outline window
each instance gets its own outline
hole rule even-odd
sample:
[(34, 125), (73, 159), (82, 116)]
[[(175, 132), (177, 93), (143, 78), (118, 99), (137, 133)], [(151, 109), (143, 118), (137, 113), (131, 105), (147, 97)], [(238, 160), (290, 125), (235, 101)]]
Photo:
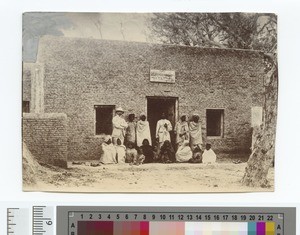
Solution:
[(30, 111), (30, 102), (28, 101), (22, 101), (22, 112), (25, 113), (29, 113)]
[(95, 134), (98, 135), (103, 134), (107, 134), (111, 135), (112, 133), (112, 120), (114, 112), (115, 106), (109, 105), (96, 105), (94, 106), (95, 110)]
[(224, 110), (222, 109), (207, 109), (206, 112), (207, 133), (207, 136), (218, 137), (223, 137), (224, 127)]

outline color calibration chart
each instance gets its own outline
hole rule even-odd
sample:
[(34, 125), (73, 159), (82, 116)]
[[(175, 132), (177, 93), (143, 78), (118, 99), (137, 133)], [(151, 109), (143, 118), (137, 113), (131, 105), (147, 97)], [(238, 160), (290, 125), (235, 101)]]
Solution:
[(136, 207), (132, 208), (128, 207), (66, 207), (62, 206), (57, 208), (57, 234), (80, 235), (284, 235), (295, 234), (296, 226), (296, 213), (295, 208), (230, 208), (206, 207), (202, 208), (198, 207), (179, 208), (175, 207)]

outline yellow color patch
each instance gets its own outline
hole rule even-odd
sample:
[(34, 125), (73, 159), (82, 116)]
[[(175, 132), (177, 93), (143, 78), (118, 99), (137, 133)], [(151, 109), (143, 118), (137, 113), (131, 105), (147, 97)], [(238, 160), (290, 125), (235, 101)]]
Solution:
[(275, 223), (273, 222), (267, 222), (266, 225), (266, 235), (275, 235)]

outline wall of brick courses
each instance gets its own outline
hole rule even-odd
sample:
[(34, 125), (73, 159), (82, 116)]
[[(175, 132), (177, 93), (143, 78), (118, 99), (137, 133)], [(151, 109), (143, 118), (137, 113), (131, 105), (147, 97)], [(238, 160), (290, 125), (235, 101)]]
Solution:
[[(220, 49), (216, 49), (142, 43), (56, 37), (42, 37), (40, 41), (38, 56), (38, 63), (45, 63), (45, 112), (59, 112), (66, 113), (68, 118), (68, 159), (99, 159), (99, 146), (101, 142), (95, 134), (95, 114), (94, 105), (111, 105), (122, 106), (127, 112), (132, 112), (136, 114), (147, 111), (146, 104), (146, 96), (163, 96), (178, 97), (179, 115), (183, 113), (191, 114), (196, 113), (200, 114), (205, 142), (212, 143), (214, 150), (227, 152), (248, 151), (251, 145), (251, 106), (263, 106), (263, 80), (264, 76), (263, 57), (261, 53), (255, 51)], [(224, 138), (206, 138), (206, 110), (214, 108), (224, 108)], [(176, 84), (150, 83), (150, 69), (167, 70), (173, 70), (176, 74)]]
[(59, 114), (55, 113), (49, 114), (40, 114), (24, 113), (22, 121), (23, 127), (22, 131), (23, 139), (31, 153), (36, 157), (39, 162), (53, 165), (63, 167), (67, 167), (67, 154), (68, 150), (67, 137), (67, 118), (66, 114)]

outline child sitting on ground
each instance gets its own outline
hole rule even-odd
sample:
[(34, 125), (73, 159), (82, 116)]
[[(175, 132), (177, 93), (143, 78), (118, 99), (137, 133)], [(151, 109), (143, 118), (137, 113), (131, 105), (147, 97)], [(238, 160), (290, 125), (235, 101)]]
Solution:
[(125, 162), (128, 163), (134, 163), (134, 160), (137, 159), (137, 150), (136, 150), (133, 142), (129, 141), (127, 144), (126, 155)]
[(117, 162), (123, 164), (121, 163), (125, 163), (126, 153), (126, 147), (124, 145), (123, 146), (121, 141), (118, 137), (117, 141), (117, 145), (115, 146), (117, 154)]
[(193, 153), (193, 155), (191, 159), (189, 159), (189, 163), (202, 163), (202, 151), (199, 145), (197, 145), (194, 150)]
[(149, 140), (148, 139), (144, 139), (142, 143), (142, 146), (139, 148), (141, 148), (143, 153), (145, 157), (145, 159), (144, 163), (152, 163), (154, 159), (154, 153), (152, 147), (149, 143)]
[(108, 164), (117, 163), (116, 155), (116, 151), (115, 147), (112, 143), (111, 136), (105, 136), (104, 139), (103, 144), (102, 142), (101, 149), (102, 149), (100, 159), (100, 163), (104, 164)]
[(137, 153), (136, 158), (135, 158), (133, 163), (134, 165), (138, 165), (143, 164), (143, 163), (145, 159), (145, 155), (144, 157), (143, 151), (141, 147), (139, 147), (137, 151)]
[(189, 160), (193, 155), (191, 148), (189, 146), (189, 142), (188, 140), (184, 140), (182, 144), (183, 145), (180, 145), (176, 153), (176, 161), (179, 162), (188, 162)]
[(160, 150), (160, 158), (162, 163), (172, 163), (176, 161), (175, 157), (175, 153), (172, 146), (170, 141), (169, 140), (165, 140)]
[(206, 147), (203, 153), (202, 158), (202, 162), (205, 163), (215, 163), (216, 161), (216, 155), (212, 149), (211, 148), (211, 144), (206, 144)]
[(158, 148), (159, 147), (155, 146), (153, 148), (153, 162), (158, 163), (160, 162), (160, 157), (158, 152)]

